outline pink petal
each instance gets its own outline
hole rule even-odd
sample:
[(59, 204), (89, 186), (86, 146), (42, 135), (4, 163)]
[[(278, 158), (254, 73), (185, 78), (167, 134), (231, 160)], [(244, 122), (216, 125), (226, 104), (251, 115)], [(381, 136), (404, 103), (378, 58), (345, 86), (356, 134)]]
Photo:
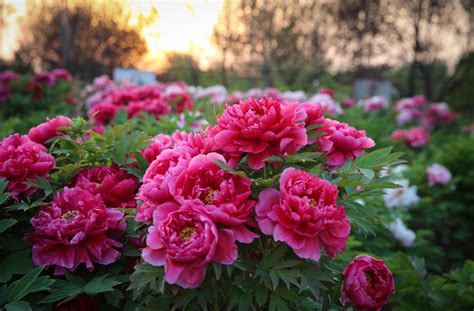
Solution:
[(175, 284), (180, 277), (180, 276), (185, 268), (186, 268), (186, 264), (178, 263), (179, 262), (174, 262), (171, 260), (167, 259), (165, 263), (165, 279), (167, 283), (171, 284)]
[(271, 188), (270, 189), (266, 189), (262, 191), (259, 195), (259, 199), (257, 203), (255, 208), (256, 210), (256, 215), (260, 217), (265, 217), (267, 213), (271, 211), (273, 209), (273, 205), (279, 203), (279, 191), (275, 189)]
[(315, 261), (319, 261), (320, 257), (320, 247), (319, 242), (317, 238), (307, 238), (305, 241), (304, 246), (300, 249), (294, 249), (294, 252), (301, 258), (307, 259), (311, 259)]
[(295, 249), (299, 249), (305, 246), (305, 238), (297, 234), (293, 231), (286, 228), (279, 224), (276, 224), (273, 236), (275, 241), (282, 241), (287, 243), (291, 248)]
[(215, 262), (228, 265), (233, 263), (237, 258), (238, 254), (237, 253), (237, 247), (235, 243), (235, 239), (234, 234), (231, 230), (227, 229), (220, 229), (219, 232), (219, 238), (215, 253), (213, 260)]
[(161, 249), (157, 250), (147, 247), (142, 251), (142, 258), (147, 262), (152, 265), (157, 266), (161, 266), (165, 265), (166, 253), (165, 249)]
[(243, 225), (238, 225), (230, 228), (233, 232), (236, 240), (242, 243), (250, 243), (255, 239), (259, 237), (259, 235), (254, 233), (248, 229)]
[(187, 266), (181, 274), (179, 278), (175, 283), (183, 288), (195, 288), (197, 287), (204, 281), (206, 273), (206, 266), (199, 266), (197, 267)]

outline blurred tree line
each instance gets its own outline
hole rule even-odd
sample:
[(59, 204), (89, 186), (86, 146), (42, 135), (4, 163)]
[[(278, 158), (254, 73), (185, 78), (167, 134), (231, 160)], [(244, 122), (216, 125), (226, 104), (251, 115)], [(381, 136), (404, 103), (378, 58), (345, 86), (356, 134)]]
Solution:
[(139, 31), (157, 18), (157, 11), (150, 12), (147, 16), (133, 16), (125, 1), (101, 1), (85, 0), (77, 1), (55, 0), (47, 2), (28, 2), (26, 15), (22, 23), (22, 36), (20, 40), (19, 47), (15, 54), (14, 66), (30, 65), (36, 68), (47, 69), (62, 67), (67, 69), (76, 76), (82, 79), (88, 80), (105, 73), (111, 74), (114, 67), (129, 67), (139, 61), (147, 52), (147, 44)]

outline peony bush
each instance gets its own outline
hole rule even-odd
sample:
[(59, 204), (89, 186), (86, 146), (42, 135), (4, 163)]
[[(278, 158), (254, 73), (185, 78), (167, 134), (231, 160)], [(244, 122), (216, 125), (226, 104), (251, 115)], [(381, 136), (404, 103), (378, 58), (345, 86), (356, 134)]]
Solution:
[[(422, 257), (436, 256), (437, 248), (431, 248), (427, 237), (411, 219), (430, 192), (452, 186), (458, 181), (442, 160), (423, 167), (422, 180), (413, 177), (400, 152), (392, 152), (392, 138), (379, 139), (348, 119), (335, 120), (343, 111), (334, 99), (335, 91), (327, 88), (312, 97), (300, 92), (281, 92), (277, 89), (252, 89), (245, 93), (228, 93), (223, 87), (195, 88), (180, 82), (142, 86), (126, 83), (117, 84), (103, 75), (82, 91), (80, 107), (88, 118), (59, 115), (29, 129), (27, 135), (15, 134), (3, 138), (0, 144), (0, 256), (0, 305), (7, 310), (328, 310), (428, 309), (440, 306), (465, 308), (471, 304), (470, 292), (474, 267), (470, 261), (447, 276), (426, 275), (437, 267), (424, 264)], [(391, 136), (404, 141), (408, 157), (431, 146), (433, 127), (419, 127)], [(389, 103), (380, 98), (371, 98), (361, 107), (345, 104), (344, 117), (357, 108), (373, 117), (386, 113)], [(37, 76), (37, 82), (53, 88), (57, 79), (71, 80), (63, 70)], [(400, 106), (439, 118), (444, 108), (423, 110), (420, 97)], [(10, 73), (4, 80), (16, 78)]]

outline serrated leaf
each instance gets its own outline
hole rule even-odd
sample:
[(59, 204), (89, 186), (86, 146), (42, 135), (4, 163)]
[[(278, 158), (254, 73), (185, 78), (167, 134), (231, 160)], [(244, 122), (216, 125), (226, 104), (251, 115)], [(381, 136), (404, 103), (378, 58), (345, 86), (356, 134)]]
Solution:
[(258, 285), (256, 288), (255, 293), (255, 297), (256, 303), (260, 306), (266, 305), (265, 304), (268, 298), (269, 293), (266, 287)]
[(58, 301), (70, 300), (73, 299), (82, 293), (82, 287), (77, 284), (68, 282), (61, 280), (57, 280), (54, 285), (54, 289), (52, 293), (44, 298), (39, 302), (44, 303), (50, 303)]
[(40, 291), (48, 290), (53, 281), (46, 276), (40, 278), (39, 276), (43, 270), (43, 267), (38, 267), (24, 276), (20, 279), (14, 282), (9, 288), (7, 299), (8, 302), (12, 302), (19, 301), (28, 294)]
[(121, 291), (116, 289), (110, 292), (106, 292), (104, 293), (104, 297), (107, 303), (115, 307), (119, 308), (120, 306), (120, 301), (124, 299), (124, 295)]
[(0, 194), (2, 194), (7, 188), (8, 184), (8, 180), (7, 180), (4, 178), (0, 178)]

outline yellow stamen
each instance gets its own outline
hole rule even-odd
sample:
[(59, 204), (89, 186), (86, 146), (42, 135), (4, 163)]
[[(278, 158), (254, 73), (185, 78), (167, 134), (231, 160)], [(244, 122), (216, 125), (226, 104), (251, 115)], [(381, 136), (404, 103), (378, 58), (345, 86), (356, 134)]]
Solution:
[(186, 227), (181, 231), (180, 236), (180, 238), (184, 241), (189, 241), (191, 238), (193, 233), (196, 231), (194, 227)]
[(206, 195), (203, 200), (204, 203), (207, 204), (211, 204), (213, 202), (215, 190), (210, 190)]
[(74, 219), (75, 217), (79, 215), (79, 212), (76, 210), (71, 210), (73, 211), (69, 211), (63, 214), (62, 213), (61, 219), (63, 220), (70, 221)]

